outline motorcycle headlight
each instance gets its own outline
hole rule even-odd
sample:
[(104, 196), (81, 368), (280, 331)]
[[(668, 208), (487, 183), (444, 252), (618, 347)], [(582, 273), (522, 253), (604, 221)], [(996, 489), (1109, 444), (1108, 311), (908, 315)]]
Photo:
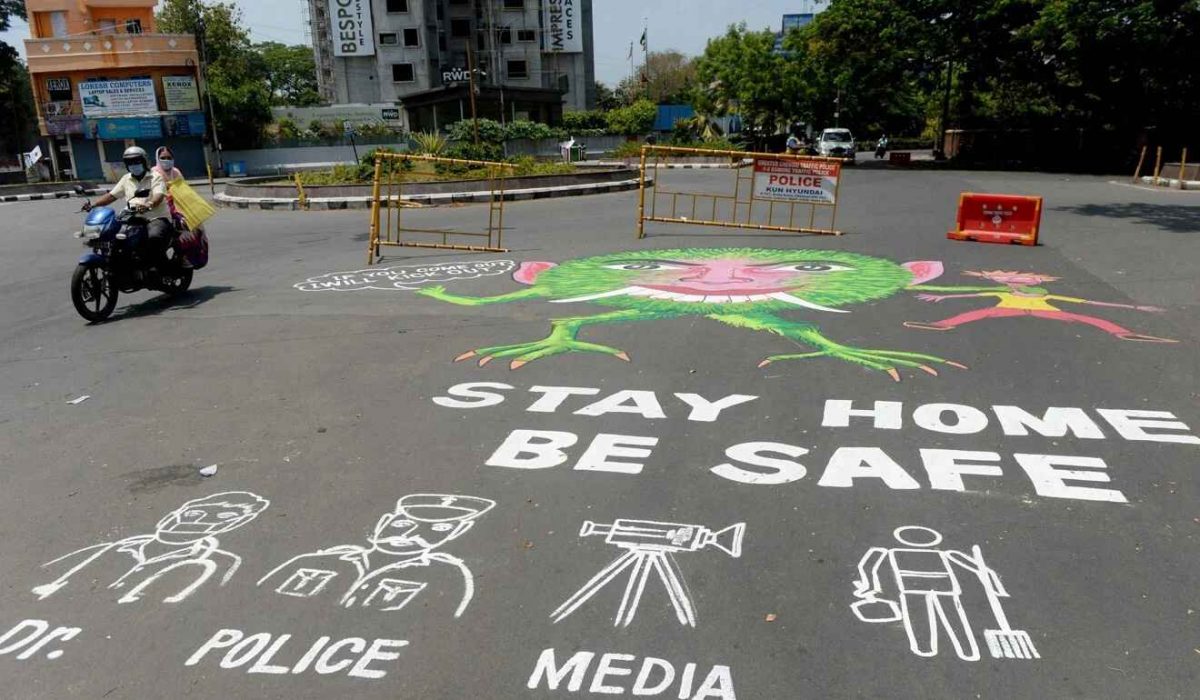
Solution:
[(84, 225), (81, 232), (81, 238), (96, 238), (100, 236), (103, 228), (99, 225)]

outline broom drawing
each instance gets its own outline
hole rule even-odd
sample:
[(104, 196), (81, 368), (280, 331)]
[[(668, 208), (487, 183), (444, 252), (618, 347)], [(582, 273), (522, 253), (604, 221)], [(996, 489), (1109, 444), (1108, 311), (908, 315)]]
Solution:
[(1041, 658), (1035, 647), (1027, 631), (1012, 629), (999, 599), (1009, 596), (995, 571), (986, 565), (979, 545), (973, 545), (972, 550), (973, 557), (979, 566), (978, 575), (985, 592), (998, 628), (985, 630), (984, 637), (990, 652), (993, 658), (1022, 659), (1034, 659)]

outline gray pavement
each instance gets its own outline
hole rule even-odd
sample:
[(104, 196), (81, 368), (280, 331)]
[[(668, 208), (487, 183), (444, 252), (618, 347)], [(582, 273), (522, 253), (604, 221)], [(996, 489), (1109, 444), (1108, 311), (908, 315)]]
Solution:
[[(69, 201), (0, 206), (0, 687), (8, 698), (584, 698), (616, 694), (668, 698), (1192, 698), (1200, 678), (1198, 399), (1200, 197), (1135, 189), (1084, 176), (847, 170), (837, 237), (797, 237), (651, 224), (642, 242), (632, 234), (637, 192), (510, 204), (506, 211), (508, 255), (389, 249), (392, 276), (345, 276), (343, 290), (301, 291), (365, 267), (367, 221), (363, 212), (221, 212), (211, 226), (212, 260), (186, 298), (171, 303), (146, 292), (124, 297), (112, 321), (90, 327), (74, 314), (67, 294), (79, 222)], [(935, 287), (996, 287), (964, 271), (1026, 271), (1048, 275), (1054, 306), (1178, 343), (1136, 342), (1066, 318), (985, 318), (944, 331), (915, 327), (1006, 301), (996, 296), (925, 301), (896, 286), (910, 279), (882, 260), (942, 262), (913, 267)], [(953, 242), (944, 237), (960, 190), (1044, 195), (1043, 245), (1033, 248)], [(731, 277), (760, 292), (771, 279), (793, 280), (792, 296), (850, 314), (765, 302), (685, 314), (673, 300), (551, 302), (598, 293), (626, 275), (640, 285), (690, 290), (707, 281), (731, 296)], [(626, 315), (580, 329), (579, 339), (608, 349), (533, 358), (562, 344), (499, 348), (547, 338), (551, 319), (581, 319), (618, 310)], [(476, 226), (488, 209), (476, 205), (405, 212), (424, 226)], [(728, 171), (665, 173), (660, 187), (717, 192), (732, 181)], [(440, 300), (414, 269), (448, 261), (476, 264), (447, 271)], [(886, 367), (899, 350), (935, 357), (895, 366), (902, 382), (847, 355)], [(759, 362), (827, 340), (831, 356)], [(527, 292), (506, 303), (467, 305), (469, 298)], [(624, 554), (628, 565), (607, 582), (593, 578)], [(609, 253), (626, 253), (583, 268), (560, 263)], [(1163, 308), (1163, 313), (1090, 305), (1081, 300)], [(792, 253), (678, 251), (700, 248), (770, 249)]]

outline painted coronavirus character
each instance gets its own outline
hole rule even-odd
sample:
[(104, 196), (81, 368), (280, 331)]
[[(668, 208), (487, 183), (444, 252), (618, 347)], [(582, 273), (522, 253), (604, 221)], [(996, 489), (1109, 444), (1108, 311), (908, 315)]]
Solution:
[[(859, 348), (841, 344), (827, 338), (810, 318), (813, 313), (847, 313), (846, 306), (890, 297), (910, 286), (939, 277), (943, 266), (936, 262), (895, 263), (884, 259), (842, 251), (735, 248), (691, 248), (623, 252), (571, 260), (561, 263), (525, 262), (513, 276), (528, 288), (492, 297), (470, 297), (447, 293), (443, 287), (428, 287), (418, 293), (445, 302), (468, 306), (539, 300), (561, 305), (591, 303), (610, 308), (601, 314), (552, 319), (550, 334), (543, 340), (473, 349), (458, 356), (456, 362), (478, 357), (480, 367), (497, 358), (510, 359), (510, 369), (517, 369), (535, 360), (572, 352), (600, 353), (629, 362), (629, 354), (619, 349), (577, 339), (579, 331), (587, 326), (699, 316), (741, 329), (768, 332), (813, 348), (807, 353), (770, 355), (760, 363), (760, 368), (774, 362), (825, 357), (838, 359), (886, 373), (899, 382), (901, 368), (916, 369), (937, 376), (936, 364), (966, 367), (928, 354)], [(783, 316), (798, 311), (810, 315), (802, 320)]]

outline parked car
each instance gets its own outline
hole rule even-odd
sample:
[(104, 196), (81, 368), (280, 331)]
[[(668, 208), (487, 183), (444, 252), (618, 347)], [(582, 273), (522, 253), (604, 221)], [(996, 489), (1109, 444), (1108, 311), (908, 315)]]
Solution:
[(823, 129), (816, 142), (816, 154), (822, 156), (848, 159), (853, 160), (856, 156), (856, 147), (854, 137), (848, 129), (841, 128)]

